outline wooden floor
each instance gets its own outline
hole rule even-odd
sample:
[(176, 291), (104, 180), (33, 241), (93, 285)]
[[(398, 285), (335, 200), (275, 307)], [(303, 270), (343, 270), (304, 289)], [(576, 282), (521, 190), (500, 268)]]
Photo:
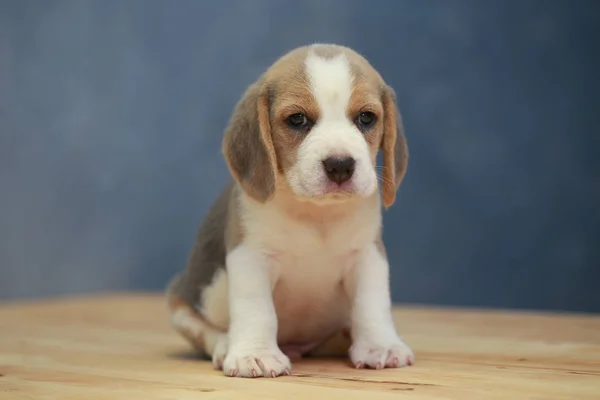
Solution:
[(273, 379), (253, 379), (229, 378), (211, 368), (211, 363), (193, 358), (186, 344), (168, 325), (164, 300), (158, 295), (122, 295), (118, 296), (73, 299), (40, 303), (0, 305), (0, 399), (57, 399), (66, 400), (125, 399), (129, 400), (172, 399), (382, 399), (391, 398), (422, 399), (600, 399), (600, 316), (558, 316), (510, 313), (404, 308), (396, 312), (398, 324), (404, 337), (416, 352), (416, 365), (394, 370), (354, 370), (344, 359), (326, 360), (304, 360), (293, 364), (293, 376)]

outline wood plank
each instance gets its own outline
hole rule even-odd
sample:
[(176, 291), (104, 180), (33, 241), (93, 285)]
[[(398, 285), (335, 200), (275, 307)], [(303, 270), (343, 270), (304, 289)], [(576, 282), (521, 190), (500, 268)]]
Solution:
[(169, 326), (163, 296), (154, 294), (124, 294), (75, 298), (38, 302), (6, 303), (0, 307), (0, 399), (78, 399), (263, 399), (363, 399), (367, 398), (460, 399), (600, 399), (600, 316), (479, 310), (437, 309), (422, 307), (397, 307), (395, 317), (401, 332), (416, 353), (417, 361), (413, 367), (393, 370), (354, 370), (345, 359), (304, 360), (293, 363), (293, 376), (274, 379), (240, 379), (226, 377), (207, 362), (194, 358), (186, 343)]

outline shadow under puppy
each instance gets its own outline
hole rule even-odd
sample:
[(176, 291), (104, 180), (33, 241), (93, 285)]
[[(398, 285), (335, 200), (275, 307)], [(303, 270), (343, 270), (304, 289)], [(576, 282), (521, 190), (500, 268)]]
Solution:
[[(222, 150), (233, 178), (213, 205), (200, 228), (186, 268), (171, 281), (167, 290), (172, 326), (198, 350), (211, 357), (215, 366), (229, 376), (248, 377), (274, 377), (291, 373), (290, 358), (312, 355), (328, 356), (348, 354), (356, 368), (401, 368), (414, 362), (413, 352), (399, 337), (392, 320), (389, 287), (389, 267), (382, 239), (382, 208), (391, 206), (407, 168), (408, 153), (394, 92), (365, 58), (349, 48), (331, 44), (316, 44), (298, 48), (278, 59), (245, 93), (237, 105), (225, 133)], [(383, 153), (383, 168), (379, 171), (375, 160), (380, 149)]]

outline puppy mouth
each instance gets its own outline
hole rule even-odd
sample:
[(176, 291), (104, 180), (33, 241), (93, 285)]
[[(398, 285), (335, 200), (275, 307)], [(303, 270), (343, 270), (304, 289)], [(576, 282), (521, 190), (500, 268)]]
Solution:
[(359, 196), (360, 192), (355, 183), (351, 180), (345, 182), (339, 183), (324, 179), (320, 185), (318, 185), (318, 189), (313, 191), (311, 198), (315, 201), (320, 202), (327, 202), (332, 201), (334, 202), (347, 201)]
[(328, 180), (326, 183), (321, 196), (332, 196), (336, 197), (349, 196), (355, 195), (357, 191), (355, 185), (352, 181), (347, 181), (340, 183), (335, 182)]
[(297, 190), (296, 195), (306, 200), (319, 201), (335, 200), (336, 201), (348, 199), (357, 195), (357, 189), (352, 180), (344, 182), (340, 184), (329, 180), (325, 177), (322, 177), (318, 183), (310, 185), (305, 182), (301, 182), (299, 193)]

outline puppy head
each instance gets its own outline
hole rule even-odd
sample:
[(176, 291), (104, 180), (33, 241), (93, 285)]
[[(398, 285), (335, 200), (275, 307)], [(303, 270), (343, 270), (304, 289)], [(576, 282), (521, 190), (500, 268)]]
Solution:
[[(372, 195), (378, 188), (378, 178), (381, 182), (383, 203), (386, 208), (392, 205), (407, 168), (408, 152), (394, 91), (383, 80), (374, 68), (360, 55), (348, 48), (335, 45), (313, 45), (296, 49), (282, 57), (269, 68), (258, 81), (249, 87), (237, 105), (226, 131), (223, 143), (223, 153), (233, 176), (248, 195), (261, 202), (267, 201), (281, 185), (288, 187), (295, 197), (317, 202), (336, 201)], [(381, 175), (375, 161), (380, 148), (383, 152), (383, 165)]]

